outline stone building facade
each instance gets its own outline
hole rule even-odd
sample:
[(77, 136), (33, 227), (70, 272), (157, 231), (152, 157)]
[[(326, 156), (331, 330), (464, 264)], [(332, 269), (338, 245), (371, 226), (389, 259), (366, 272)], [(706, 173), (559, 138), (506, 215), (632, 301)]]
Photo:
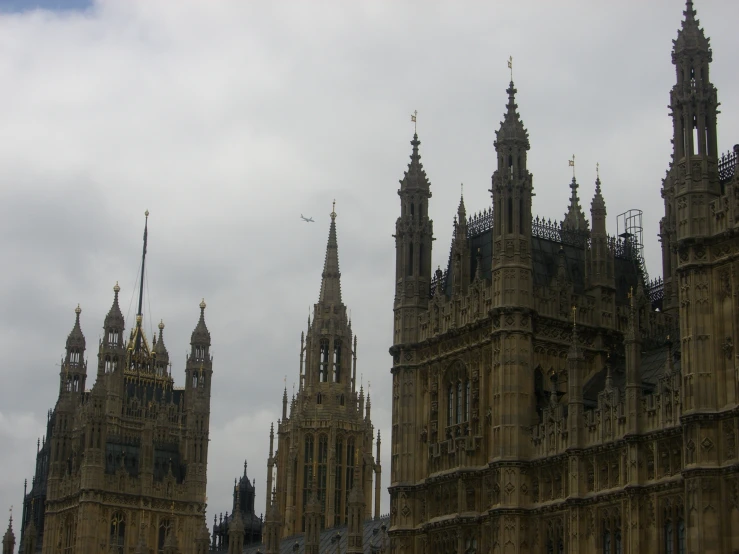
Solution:
[[(373, 426), (370, 419), (371, 405), (368, 393), (366, 401), (362, 386), (357, 392), (357, 337), (353, 334), (346, 307), (342, 302), (336, 228), (336, 212), (332, 211), (327, 247), (318, 302), (314, 305), (313, 320), (309, 316), (307, 333), (301, 333), (301, 342), (298, 392), (289, 402), (286, 387), (282, 401), (282, 417), (277, 426), (277, 449), (274, 450), (274, 427), (270, 432), (270, 452), (268, 457), (265, 538), (270, 552), (278, 547), (279, 539), (305, 532), (306, 552), (317, 550), (321, 530), (349, 524), (359, 525), (372, 515), (373, 479), (375, 492), (374, 515), (379, 517), (381, 468), (380, 463), (380, 434), (377, 438), (377, 458), (373, 457)], [(353, 544), (354, 549), (361, 549), (362, 545)]]
[(244, 546), (262, 543), (262, 517), (256, 515), (255, 510), (256, 485), (255, 480), (250, 481), (247, 475), (247, 463), (245, 460), (243, 474), (238, 480), (234, 479), (233, 501), (231, 513), (215, 515), (212, 531), (211, 551), (229, 551), (230, 533), (233, 521), (238, 511), (239, 521), (236, 526), (241, 528)]
[(418, 135), (413, 135), (411, 161), (399, 188), (401, 212), (396, 225), (396, 284), (394, 310), (390, 541), (392, 553), (654, 553), (665, 554), (739, 552), (739, 457), (737, 429), (739, 418), (739, 363), (733, 346), (739, 339), (739, 176), (736, 171), (739, 148), (722, 157), (716, 141), (717, 93), (710, 80), (711, 50), (690, 0), (671, 55), (678, 79), (670, 95), (674, 152), (662, 189), (666, 213), (661, 223), (664, 280), (648, 281), (638, 238), (629, 224), (621, 237), (607, 234), (605, 192), (598, 175), (588, 222), (581, 208), (574, 176), (569, 208), (561, 224), (532, 218), (533, 179), (526, 166), (531, 143), (516, 108), (514, 84), (510, 83), (506, 113), (495, 141), (496, 169), (492, 177), (492, 208), (468, 219), (463, 198), (458, 207), (447, 269), (431, 272), (432, 225), (427, 213), (432, 189), (420, 161)]
[[(113, 303), (103, 323), (104, 333), (98, 347), (95, 382), (90, 390), (86, 390), (87, 377), (86, 340), (81, 330), (79, 306), (61, 365), (58, 401), (49, 416), (48, 436), (39, 451), (33, 487), (24, 500), (21, 552), (28, 554), (38, 551), (48, 554), (136, 553), (203, 554), (209, 550), (209, 535), (205, 520), (206, 480), (212, 371), (211, 338), (204, 319), (205, 303), (201, 302), (199, 319), (191, 337), (191, 349), (185, 366), (186, 387), (176, 389), (163, 336), (164, 324), (160, 322), (158, 335), (149, 342), (144, 333), (142, 309), (143, 283), (142, 276), (136, 320), (126, 340), (124, 320), (119, 304), (119, 285), (115, 285)], [(148, 232), (144, 231), (143, 277)]]

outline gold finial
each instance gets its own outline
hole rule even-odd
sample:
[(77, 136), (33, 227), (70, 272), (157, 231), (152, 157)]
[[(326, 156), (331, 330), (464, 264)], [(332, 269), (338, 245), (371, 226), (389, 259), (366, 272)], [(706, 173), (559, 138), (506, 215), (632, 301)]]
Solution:
[(417, 134), (417, 110), (414, 110), (413, 114), (411, 116), (411, 122), (415, 123), (414, 124), (414, 134)]
[(148, 219), (149, 213), (148, 208), (145, 212), (145, 218)]
[(513, 65), (513, 60), (512, 56), (509, 56), (508, 63), (508, 67), (510, 71), (510, 77), (512, 83), (513, 81), (513, 69), (512, 71)]
[(159, 322), (158, 327), (160, 330), (160, 331), (164, 329), (165, 327), (163, 320), (160, 320), (160, 324)]
[(573, 326), (577, 325), (576, 324), (576, 318), (577, 306), (573, 304), (572, 308)]
[(79, 316), (80, 312), (81, 314), (81, 309), (79, 303), (78, 304), (75, 310), (76, 315)]
[(599, 179), (599, 163), (596, 163), (596, 171), (597, 179)]
[(569, 166), (573, 168), (572, 170), (573, 172), (573, 181), (575, 178), (575, 156), (573, 153), (572, 159), (569, 160)]
[(203, 310), (206, 308), (206, 304), (203, 297), (203, 300), (202, 298), (201, 303), (199, 305), (200, 309)]
[(116, 283), (114, 287), (113, 288), (115, 294), (116, 292), (116, 294), (120, 292), (120, 287), (118, 283), (118, 281), (116, 281)]
[(461, 197), (463, 197), (464, 191), (464, 185), (465, 184), (461, 183)]
[(337, 216), (336, 212), (335, 211), (335, 206), (336, 202), (334, 198), (332, 205), (332, 211), (330, 215), (333, 221)]

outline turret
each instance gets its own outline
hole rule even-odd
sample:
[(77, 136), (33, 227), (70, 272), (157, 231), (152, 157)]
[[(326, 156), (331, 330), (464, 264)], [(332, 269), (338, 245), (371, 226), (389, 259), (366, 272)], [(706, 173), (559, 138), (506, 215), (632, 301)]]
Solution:
[(395, 236), (396, 254), (396, 271), (394, 313), (394, 345), (416, 342), (418, 338), (417, 321), (419, 316), (428, 306), (431, 277), (431, 256), (433, 236), (433, 223), (428, 216), (428, 206), (431, 195), (430, 185), (420, 160), (418, 134), (413, 134), (411, 160), (398, 189), (402, 211), (396, 222)]
[(240, 509), (239, 508), (240, 501), (239, 494), (239, 488), (237, 485), (235, 492), (235, 507), (229, 527), (229, 539), (228, 554), (241, 554), (244, 543), (244, 527)]
[(589, 224), (582, 210), (577, 192), (579, 186), (573, 173), (572, 181), (569, 185), (571, 189), (570, 204), (562, 222), (562, 226), (564, 230), (586, 233), (589, 231)]
[(454, 221), (454, 231), (451, 251), (452, 273), (452, 295), (466, 294), (470, 281), (470, 255), (469, 242), (467, 238), (468, 227), (463, 195), (461, 195), (457, 215)]
[(122, 367), (122, 364), (125, 346), (123, 341), (124, 319), (119, 304), (119, 296), (120, 288), (117, 282), (113, 288), (114, 294), (113, 304), (105, 318), (103, 327), (104, 334), (100, 344), (100, 348), (98, 370), (98, 374), (110, 374)]
[(12, 517), (12, 511), (9, 520), (8, 527), (5, 534), (3, 538), (3, 547), (2, 554), (14, 554), (15, 540), (15, 536), (12, 527), (13, 518)]
[(163, 330), (165, 326), (162, 320), (158, 325), (159, 332), (158, 337), (155, 337), (153, 347), (155, 371), (158, 376), (163, 376), (167, 374), (167, 370), (169, 363), (169, 356), (163, 338)]
[(62, 363), (62, 369), (60, 375), (60, 395), (63, 393), (70, 393), (72, 397), (79, 399), (84, 392), (85, 388), (86, 372), (87, 367), (84, 357), (86, 342), (80, 326), (80, 318), (81, 310), (79, 304), (75, 310), (75, 324), (66, 341), (66, 351), (65, 358)]
[(607, 234), (606, 223), (606, 207), (601, 188), (601, 181), (599, 175), (599, 168), (597, 168), (597, 177), (595, 183), (595, 193), (591, 203), (591, 213), (592, 229), (589, 244), (586, 248), (585, 279), (586, 285), (596, 299), (600, 303), (600, 307), (593, 312), (594, 324), (604, 327), (615, 327), (615, 289), (614, 256)]
[(191, 335), (191, 350), (187, 360), (186, 369), (186, 389), (190, 395), (195, 391), (201, 389), (206, 391), (206, 397), (209, 397), (208, 391), (210, 391), (212, 372), (212, 359), (210, 355), (211, 337), (204, 319), (204, 313), (206, 306), (204, 299), (200, 302), (200, 317)]

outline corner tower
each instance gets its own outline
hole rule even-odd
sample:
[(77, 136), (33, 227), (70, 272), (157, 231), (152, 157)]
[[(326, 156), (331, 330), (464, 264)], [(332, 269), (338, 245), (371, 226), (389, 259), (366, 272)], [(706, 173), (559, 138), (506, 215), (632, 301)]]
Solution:
[(371, 516), (373, 472), (379, 479), (380, 465), (372, 458), (373, 428), (370, 418), (369, 402), (365, 410), (363, 389), (357, 392), (356, 383), (357, 339), (353, 333), (341, 292), (336, 221), (337, 215), (334, 208), (330, 215), (330, 225), (318, 302), (314, 305), (313, 320), (309, 318), (307, 332), (301, 340), (298, 394), (292, 398), (288, 412), (286, 390), (283, 399), (283, 419), (277, 423), (277, 449), (269, 459), (267, 490), (275, 489), (272, 505), (276, 504), (280, 517), (272, 517), (273, 523), (281, 526), (280, 537), (307, 532), (313, 520), (307, 516), (312, 498), (320, 504), (319, 525), (321, 529), (346, 524), (350, 518), (349, 495), (356, 482), (361, 489), (366, 507), (363, 519)]
[(420, 160), (418, 135), (414, 132), (410, 162), (397, 192), (401, 201), (401, 213), (396, 222), (395, 238), (396, 248), (396, 275), (394, 309), (395, 314), (393, 344), (398, 345), (412, 343), (418, 340), (418, 318), (421, 313), (428, 309), (429, 293), (431, 281), (431, 255), (433, 236), (433, 223), (428, 216), (428, 207), (431, 196), (430, 185)]

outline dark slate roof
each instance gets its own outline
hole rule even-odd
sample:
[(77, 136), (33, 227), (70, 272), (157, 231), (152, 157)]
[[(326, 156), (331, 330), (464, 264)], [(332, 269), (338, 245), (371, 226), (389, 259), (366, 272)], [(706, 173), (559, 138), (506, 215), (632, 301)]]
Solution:
[[(365, 554), (371, 554), (374, 552), (379, 552), (379, 546), (381, 545), (382, 533), (381, 529), (382, 525), (386, 525), (386, 530), (389, 529), (389, 516), (385, 516), (378, 519), (373, 519), (365, 521), (364, 526), (364, 550)], [(340, 552), (347, 552), (347, 526), (341, 526), (328, 529), (324, 529), (321, 533), (319, 552), (326, 552), (331, 553), (336, 552), (336, 544), (331, 542), (332, 537), (336, 536), (337, 531), (341, 535), (339, 547)], [(280, 554), (293, 554), (294, 545), (298, 543), (298, 548), (297, 553), (302, 554), (305, 552), (304, 545), (304, 533), (283, 539), (280, 549)], [(266, 547), (263, 543), (258, 545), (252, 545), (244, 549), (244, 553), (249, 554), (256, 554), (257, 551), (266, 552)], [(374, 545), (377, 549), (373, 550)]]
[[(661, 345), (642, 352), (641, 359), (642, 391), (646, 394), (654, 392), (660, 376), (664, 375), (668, 352), (667, 347)], [(606, 369), (604, 369), (589, 380), (584, 386), (583, 395), (587, 407), (596, 407), (598, 394), (605, 388)], [(614, 386), (622, 391), (625, 389), (625, 367), (624, 358), (616, 359), (612, 366), (611, 373)], [(679, 372), (680, 368), (680, 354), (673, 348), (672, 352), (674, 371)]]
[[(585, 247), (537, 236), (532, 236), (532, 259), (534, 274), (534, 285), (538, 287), (549, 286), (556, 277), (559, 265), (559, 252), (562, 248), (565, 258), (565, 268), (567, 279), (573, 283), (575, 294), (583, 294), (585, 289)], [(492, 279), (492, 257), (493, 253), (492, 230), (488, 228), (479, 233), (470, 236), (470, 279), (474, 278), (477, 265), (477, 252), (479, 248), (482, 258), (483, 270), (482, 274), (485, 279)], [(637, 288), (640, 277), (637, 261), (633, 258), (616, 257), (614, 265), (616, 288), (616, 301), (625, 304), (630, 287)], [(447, 296), (451, 296), (452, 278), (452, 267), (450, 254), (445, 276), (444, 291)]]

